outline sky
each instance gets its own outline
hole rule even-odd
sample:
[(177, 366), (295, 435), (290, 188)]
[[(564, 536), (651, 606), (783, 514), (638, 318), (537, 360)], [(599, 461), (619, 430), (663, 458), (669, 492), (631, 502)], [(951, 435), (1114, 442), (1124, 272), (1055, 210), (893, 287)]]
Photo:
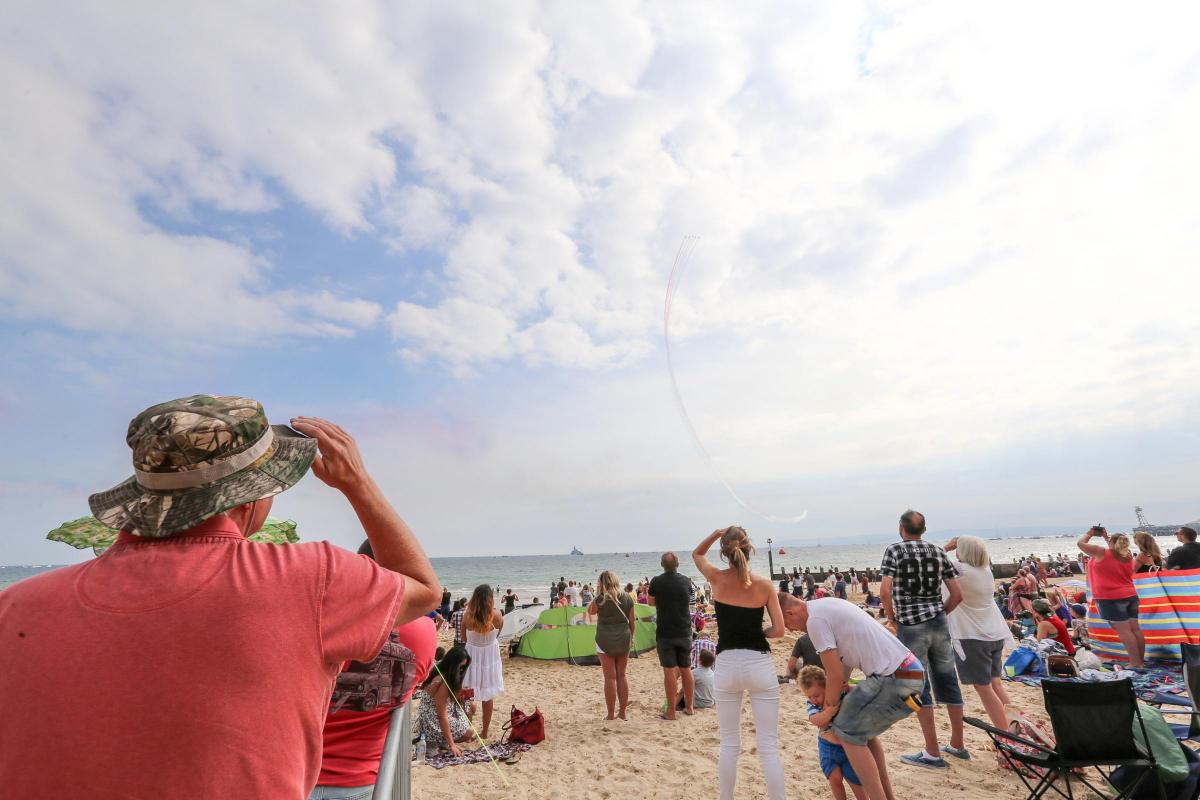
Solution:
[[(147, 405), (196, 393), (255, 396), (275, 423), (299, 414), (329, 417), (356, 435), (370, 469), (433, 556), (684, 547), (714, 528), (740, 522), (758, 539), (825, 541), (889, 530), (906, 507), (923, 509), (932, 529), (1132, 525), (1135, 502), (1163, 525), (1200, 517), (1200, 268), (1200, 46), (1196, 3), (975, 5), (952, 2), (755, 3), (726, 8), (635, 2), (463, 4), (344, 1), (322, 3), (90, 4), (15, 1), (0, 36), (0, 372), (1, 564), (60, 563), (88, 557), (42, 538), (54, 526), (87, 513), (87, 496), (129, 477), (128, 421)], [(276, 500), (276, 514), (298, 521), (301, 535), (354, 547), (363, 536), (345, 500), (311, 476)], [(673, 263), (686, 237), (697, 237), (677, 270), (669, 330), (677, 397), (664, 350), (664, 300)]]

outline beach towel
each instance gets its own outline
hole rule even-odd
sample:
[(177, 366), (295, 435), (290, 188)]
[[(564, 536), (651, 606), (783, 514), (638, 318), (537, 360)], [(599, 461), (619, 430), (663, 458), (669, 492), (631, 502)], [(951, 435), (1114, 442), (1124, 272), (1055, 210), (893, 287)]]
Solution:
[[(1139, 624), (1146, 638), (1146, 658), (1177, 662), (1181, 660), (1180, 645), (1200, 645), (1200, 570), (1178, 570), (1136, 574), (1133, 580), (1139, 600)], [(1088, 599), (1087, 625), (1093, 648), (1101, 659), (1107, 661), (1126, 661), (1128, 656), (1118, 637), (1111, 627), (1099, 614), (1094, 600)]]
[(497, 762), (502, 761), (516, 753), (522, 753), (529, 749), (532, 745), (516, 743), (498, 743), (489, 745), (487, 749), (482, 747), (472, 750), (463, 750), (461, 755), (456, 757), (447, 752), (427, 756), (426, 763), (436, 769), (441, 769), (451, 766), (485, 763), (489, 761), (488, 751)]

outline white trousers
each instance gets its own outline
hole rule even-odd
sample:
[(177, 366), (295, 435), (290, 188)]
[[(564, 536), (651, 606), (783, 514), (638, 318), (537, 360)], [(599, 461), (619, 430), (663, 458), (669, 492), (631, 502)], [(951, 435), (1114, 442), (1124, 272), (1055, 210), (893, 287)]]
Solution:
[(784, 772), (779, 750), (778, 722), (780, 699), (780, 690), (772, 655), (748, 650), (726, 650), (717, 656), (714, 678), (714, 691), (720, 733), (719, 782), (721, 800), (733, 800), (741, 742), (740, 722), (743, 694), (749, 695), (759, 756), (764, 774), (769, 800), (785, 800)]

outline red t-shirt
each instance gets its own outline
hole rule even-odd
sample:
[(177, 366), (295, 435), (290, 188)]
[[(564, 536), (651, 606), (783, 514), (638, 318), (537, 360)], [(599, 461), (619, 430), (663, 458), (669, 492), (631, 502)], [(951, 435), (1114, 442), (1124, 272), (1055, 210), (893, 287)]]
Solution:
[(1088, 566), (1088, 575), (1094, 599), (1115, 600), (1130, 598), (1137, 594), (1133, 583), (1134, 567), (1133, 559), (1121, 560), (1110, 550), (1100, 559), (1092, 559)]
[(388, 638), (404, 591), (403, 577), (324, 541), (281, 546), (248, 542), (227, 516), (218, 514), (190, 531), (160, 540), (144, 540), (126, 533), (99, 559), (32, 577), (0, 592), (0, 793), (13, 798), (117, 800), (134, 797), (257, 798), (304, 800), (316, 783), (321, 757), (321, 731), (335, 677), (345, 659), (372, 660)]
[(1057, 615), (1052, 615), (1046, 619), (1055, 627), (1056, 634), (1054, 638), (1066, 649), (1068, 655), (1074, 655), (1075, 647), (1065, 624)]
[[(367, 712), (344, 708), (326, 717), (323, 735), (323, 758), (317, 783), (324, 786), (351, 787), (373, 785), (376, 780), (391, 714), (396, 704), (389, 704)], [(423, 684), (431, 670), (437, 643), (436, 624), (427, 617), (422, 617), (395, 629), (397, 641), (411, 650), (415, 658), (416, 672), (414, 684), (401, 698), (400, 703), (408, 702), (415, 687)]]

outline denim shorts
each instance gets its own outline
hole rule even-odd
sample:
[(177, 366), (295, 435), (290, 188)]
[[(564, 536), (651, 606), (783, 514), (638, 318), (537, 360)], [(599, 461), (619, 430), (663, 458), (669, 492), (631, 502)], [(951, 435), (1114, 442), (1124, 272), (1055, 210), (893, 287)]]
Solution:
[(898, 625), (897, 637), (926, 668), (926, 680), (921, 695), (921, 705), (928, 707), (932, 704), (931, 689), (939, 704), (961, 706), (963, 702), (946, 615), (944, 611), (926, 622), (910, 625)]
[(869, 740), (878, 736), (912, 712), (905, 699), (921, 691), (924, 683), (921, 679), (899, 679), (890, 676), (868, 676), (848, 692), (842, 700), (841, 706), (830, 727), (842, 742), (853, 745), (866, 745)]
[(1138, 619), (1139, 601), (1138, 595), (1127, 598), (1114, 600), (1108, 600), (1096, 599), (1098, 614), (1107, 622), (1124, 622)]

